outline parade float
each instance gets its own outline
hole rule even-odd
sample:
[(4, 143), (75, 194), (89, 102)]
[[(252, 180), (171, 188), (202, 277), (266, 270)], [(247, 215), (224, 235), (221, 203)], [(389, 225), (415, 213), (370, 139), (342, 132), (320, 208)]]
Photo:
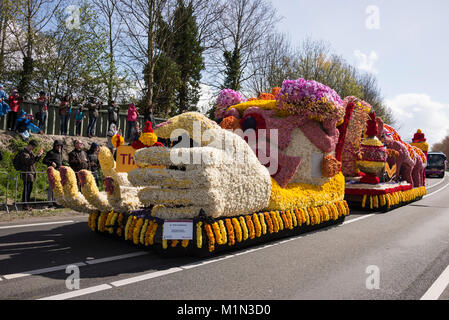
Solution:
[(419, 148), (404, 142), (394, 128), (383, 122), (381, 118), (377, 117), (371, 107), (367, 102), (351, 96), (344, 99), (343, 104), (346, 110), (343, 123), (338, 128), (340, 134), (336, 152), (337, 159), (342, 161), (342, 171), (345, 176), (346, 183), (345, 188), (345, 199), (352, 209), (358, 209), (380, 211), (385, 211), (420, 199), (426, 194), (425, 179), (426, 154)]
[[(350, 212), (344, 197), (345, 179), (341, 171), (341, 164), (335, 154), (339, 136), (337, 125), (343, 122), (345, 111), (342, 100), (334, 90), (315, 81), (299, 79), (284, 81), (282, 87), (248, 100), (239, 93), (229, 89), (222, 90), (217, 98), (216, 109), (216, 122), (197, 112), (187, 112), (174, 117), (152, 129), (148, 123), (138, 142), (126, 147), (134, 149), (128, 158), (122, 154), (120, 137), (114, 137), (117, 153), (116, 162), (110, 150), (102, 146), (98, 157), (105, 176), (106, 193), (100, 193), (89, 171), (78, 172), (82, 192), (72, 191), (74, 175), (66, 168), (61, 169), (62, 194), (61, 204), (75, 203), (71, 208), (84, 204), (89, 215), (89, 225), (92, 230), (166, 253), (204, 255), (263, 242), (341, 223)], [(171, 148), (166, 148), (157, 142), (158, 137), (178, 142)], [(118, 169), (124, 160), (132, 158), (132, 166), (122, 172)], [(49, 177), (56, 181), (54, 170), (49, 169)]]
[(411, 145), (420, 149), (427, 157), (429, 146), (425, 137), (425, 135), (422, 131), (421, 129), (418, 129), (416, 133), (414, 134)]

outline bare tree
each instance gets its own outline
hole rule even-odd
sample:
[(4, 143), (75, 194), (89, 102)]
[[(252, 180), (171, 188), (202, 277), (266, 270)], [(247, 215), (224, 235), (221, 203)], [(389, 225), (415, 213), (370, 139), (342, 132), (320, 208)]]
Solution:
[(271, 92), (272, 88), (279, 86), (281, 86), (283, 80), (289, 77), (289, 73), (291, 73), (291, 62), (293, 58), (293, 54), (290, 43), (285, 34), (277, 33), (273, 33), (266, 36), (266, 45), (262, 47), (258, 58), (253, 60), (250, 66), (251, 72), (254, 76), (250, 79), (248, 87), (252, 95), (255, 96), (262, 92)]
[(44, 29), (50, 21), (63, 0), (19, 0), (15, 2), (16, 14), (14, 17), (14, 23), (10, 23), (11, 31), (15, 37), (23, 58), (23, 68), (19, 87), (19, 91), (23, 94), (27, 94), (31, 80), (34, 67), (33, 66), (33, 53), (36, 35)]
[(99, 20), (100, 31), (107, 35), (108, 46), (108, 51), (105, 53), (107, 57), (108, 63), (105, 69), (100, 66), (101, 71), (104, 75), (107, 91), (107, 95), (109, 103), (116, 98), (117, 93), (126, 77), (120, 79), (118, 76), (117, 56), (118, 44), (123, 31), (123, 27), (120, 23), (120, 17), (118, 13), (117, 0), (92, 0), (92, 3), (99, 13)]
[(265, 35), (270, 34), (273, 27), (279, 19), (273, 5), (269, 2), (265, 0), (230, 0), (226, 2), (226, 12), (217, 23), (217, 27), (215, 35), (216, 48), (212, 54), (208, 55), (208, 62), (207, 66), (214, 76), (210, 83), (213, 87), (220, 88), (223, 84), (227, 76), (226, 69), (229, 65), (229, 60), (239, 61), (236, 70), (236, 77), (235, 81), (237, 87), (255, 75), (249, 67), (253, 62), (259, 58), (266, 40)]

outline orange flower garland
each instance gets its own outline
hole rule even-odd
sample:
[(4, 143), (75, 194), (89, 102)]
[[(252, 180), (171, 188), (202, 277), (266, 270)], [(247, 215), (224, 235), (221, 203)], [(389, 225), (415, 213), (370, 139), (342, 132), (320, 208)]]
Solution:
[(271, 211), (270, 213), (270, 217), (273, 224), (273, 230), (275, 233), (279, 232), (279, 222), (278, 220), (275, 212)]
[(212, 228), (215, 235), (216, 242), (220, 245), (223, 244), (223, 239), (220, 232), (220, 228), (218, 223), (216, 222), (212, 224)]
[(226, 221), (225, 222), (228, 234), (228, 245), (230, 246), (235, 244), (235, 241), (234, 228), (233, 228), (231, 220), (228, 218), (224, 220)]
[(273, 223), (271, 218), (270, 213), (266, 212), (264, 213), (264, 217), (265, 217), (268, 228), (268, 230), (270, 234), (274, 232), (274, 228)]
[(204, 229), (205, 227), (206, 234), (208, 238), (208, 244), (209, 252), (212, 252), (215, 248), (215, 241), (213, 232), (211, 227), (209, 224), (205, 224)]
[(245, 217), (246, 223), (248, 228), (249, 236), (250, 239), (254, 239), (255, 237), (255, 230), (254, 225), (251, 219), (251, 216), (247, 215)]

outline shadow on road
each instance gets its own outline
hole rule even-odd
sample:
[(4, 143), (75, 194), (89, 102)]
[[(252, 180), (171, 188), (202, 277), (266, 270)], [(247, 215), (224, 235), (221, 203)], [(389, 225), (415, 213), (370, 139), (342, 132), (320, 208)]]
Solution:
[[(169, 258), (161, 256), (152, 251), (136, 247), (130, 241), (126, 242), (93, 232), (88, 228), (86, 222), (81, 222), (39, 231), (26, 231), (0, 237), (0, 268), (2, 276), (19, 273), (24, 273), (28, 271), (89, 261), (89, 260), (109, 257), (141, 251), (147, 251), (148, 255), (84, 266), (80, 268), (81, 279), (114, 277), (114, 276), (164, 270), (175, 267), (179, 267), (187, 264), (203, 262), (209, 259), (217, 259), (224, 256), (249, 249), (257, 248), (294, 238), (289, 237), (256, 245), (243, 249), (237, 249), (221, 252), (205, 258), (191, 257), (183, 257)], [(38, 274), (40, 277), (65, 280), (68, 276), (63, 268), (61, 270)], [(305, 233), (299, 237), (308, 237), (327, 230), (338, 227), (338, 224)]]

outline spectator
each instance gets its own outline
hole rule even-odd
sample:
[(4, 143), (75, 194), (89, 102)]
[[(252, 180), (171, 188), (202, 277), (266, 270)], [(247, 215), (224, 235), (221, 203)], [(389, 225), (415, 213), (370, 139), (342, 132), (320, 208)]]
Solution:
[(70, 106), (69, 96), (64, 96), (61, 102), (61, 104), (59, 108), (60, 122), (60, 134), (63, 135), (67, 135), (67, 131), (68, 123), (70, 116), (69, 112)]
[(108, 133), (107, 134), (107, 146), (111, 151), (111, 153), (114, 153), (114, 147), (112, 144), (112, 138), (115, 134), (120, 133), (120, 129), (117, 128), (116, 124), (112, 123), (111, 122)]
[(29, 130), (33, 132), (34, 133), (39, 133), (41, 132), (40, 128), (33, 124), (31, 120), (26, 116), (30, 116), (32, 115), (27, 115), (25, 111), (21, 110), (20, 114), (16, 121), (16, 125), (15, 126), (17, 131), (24, 141), (29, 140), (30, 134), (28, 131)]
[(48, 98), (43, 90), (39, 93), (38, 104), (38, 112), (36, 116), (36, 117), (38, 121), (38, 126), (43, 133), (45, 130), (45, 124), (47, 117), (48, 102)]
[(157, 127), (156, 126), (156, 122), (153, 113), (153, 111), (152, 107), (149, 107), (148, 109), (147, 107), (144, 118), (144, 123), (147, 123), (145, 122), (150, 121), (153, 128)]
[(139, 139), (141, 132), (140, 126), (139, 122), (136, 122), (135, 126), (132, 130), (131, 132), (131, 136), (129, 140), (129, 144), (131, 144), (135, 141)]
[(49, 167), (51, 166), (58, 170), (61, 166), (63, 162), (63, 158), (62, 153), (63, 145), (61, 141), (57, 140), (55, 140), (53, 145), (53, 149), (47, 152), (42, 162)]
[(117, 125), (118, 121), (119, 114), (120, 108), (115, 102), (116, 101), (111, 101), (111, 103), (108, 107), (108, 113), (109, 127), (112, 123), (116, 125)]
[(8, 97), (3, 89), (3, 85), (1, 84), (0, 84), (0, 117), (4, 116), (11, 111), (11, 110), (7, 102), (6, 102), (8, 99)]
[(89, 118), (88, 135), (90, 138), (94, 136), (94, 131), (97, 119), (99, 114), (98, 111), (98, 104), (95, 103), (95, 98), (90, 96), (89, 101), (87, 104), (87, 108), (89, 111)]
[(84, 109), (83, 105), (80, 105), (80, 106), (76, 112), (75, 117), (76, 132), (76, 136), (81, 136), (81, 130), (82, 122), (85, 117), (84, 113)]
[(135, 107), (134, 104), (131, 103), (128, 110), (127, 122), (128, 124), (127, 130), (127, 134), (126, 138), (130, 141), (131, 135), (132, 130), (135, 128), (135, 125), (138, 119), (139, 114), (138, 113), (138, 108)]
[(75, 147), (73, 151), (72, 151), (68, 154), (69, 158), (69, 164), (70, 166), (76, 173), (84, 169), (89, 169), (89, 165), (88, 160), (86, 153), (82, 150), (83, 146), (83, 142), (80, 140), (75, 140), (74, 145)]
[(15, 131), (16, 129), (16, 122), (18, 114), (20, 104), (23, 102), (23, 98), (19, 96), (19, 95), (16, 89), (13, 89), (10, 96), (9, 97), (9, 106), (11, 110), (8, 114), (7, 126), (9, 131)]
[(39, 144), (35, 140), (31, 140), (28, 144), (20, 153), (18, 158), (24, 189), (23, 187), (22, 202), (25, 204), (24, 209), (27, 210), (31, 210), (31, 207), (29, 205), (33, 184), (36, 178), (35, 163), (39, 162), (40, 159), (43, 153), (42, 147), (36, 157), (33, 152)]
[[(53, 149), (47, 152), (42, 162), (49, 167), (51, 166), (57, 170), (59, 170), (59, 169), (63, 163), (63, 158), (62, 153), (63, 145), (61, 141), (57, 140), (55, 140), (53, 145)], [(48, 201), (52, 203), (53, 205), (54, 199), (53, 191), (51, 187), (50, 186), (48, 189)]]
[(92, 173), (95, 178), (95, 180), (98, 187), (99, 185), (99, 175), (98, 171), (99, 167), (98, 154), (100, 148), (97, 143), (93, 142), (88, 152), (87, 151), (87, 156), (89, 163), (89, 169)]

